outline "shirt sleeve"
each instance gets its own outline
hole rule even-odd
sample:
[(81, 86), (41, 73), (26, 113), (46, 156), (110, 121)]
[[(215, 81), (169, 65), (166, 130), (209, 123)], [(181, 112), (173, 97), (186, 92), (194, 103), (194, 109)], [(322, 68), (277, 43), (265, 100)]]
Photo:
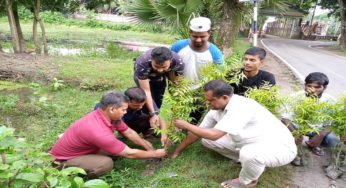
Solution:
[(93, 141), (93, 144), (102, 150), (103, 150), (113, 155), (116, 155), (120, 153), (124, 150), (126, 146), (124, 143), (117, 139), (115, 137), (113, 134), (106, 134), (108, 135), (100, 136), (96, 137)]
[(123, 132), (127, 130), (128, 128), (127, 124), (123, 121), (121, 120), (117, 126), (116, 124), (116, 130), (120, 132)]
[(209, 48), (211, 55), (212, 53), (213, 60), (215, 64), (223, 65), (224, 63), (222, 52), (213, 44), (211, 44), (210, 50)]
[(174, 66), (172, 70), (173, 71), (174, 71), (175, 76), (178, 76), (183, 74), (184, 72), (185, 65), (180, 57), (177, 53), (173, 52), (173, 58)]
[(214, 115), (215, 111), (211, 110), (210, 110), (203, 119), (203, 120), (199, 126), (201, 128), (213, 128), (216, 124), (217, 123), (215, 119), (214, 120)]
[(146, 52), (136, 59), (134, 66), (134, 74), (136, 79), (144, 80), (148, 79), (150, 71), (150, 67), (148, 61), (151, 59), (148, 59), (148, 52)]

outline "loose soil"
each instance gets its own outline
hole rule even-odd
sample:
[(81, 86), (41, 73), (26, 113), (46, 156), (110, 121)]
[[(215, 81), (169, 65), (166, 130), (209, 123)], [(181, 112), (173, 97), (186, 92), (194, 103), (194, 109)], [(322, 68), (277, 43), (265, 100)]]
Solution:
[[(5, 79), (14, 80), (39, 80), (47, 82), (53, 79), (57, 73), (58, 67), (49, 62), (49, 57), (41, 56), (35, 56), (27, 54), (9, 54), (0, 52), (0, 79), (5, 80)], [(325, 176), (325, 173), (322, 168), (328, 163), (327, 161), (328, 157), (319, 157), (310, 153), (310, 159), (311, 163), (307, 166), (299, 167), (290, 166), (292, 173), (292, 177), (288, 177), (292, 183), (289, 187), (300, 188), (330, 188), (328, 187), (346, 188), (346, 178), (344, 175), (344, 179), (338, 179), (334, 181)], [(275, 76), (277, 85), (280, 86), (280, 91), (285, 94), (290, 94), (301, 89), (301, 85), (297, 80), (293, 73), (277, 58), (269, 52), (262, 68), (274, 74)], [(148, 170), (145, 171), (144, 175), (150, 176), (154, 170), (160, 167), (160, 163), (154, 162), (148, 164)]]

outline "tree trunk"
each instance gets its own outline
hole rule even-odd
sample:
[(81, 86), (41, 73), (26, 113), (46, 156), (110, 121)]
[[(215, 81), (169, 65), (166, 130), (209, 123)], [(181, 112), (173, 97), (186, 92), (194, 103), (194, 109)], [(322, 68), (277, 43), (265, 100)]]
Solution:
[(0, 44), (0, 52), (3, 52), (3, 49), (1, 43)]
[(19, 42), (18, 33), (15, 21), (13, 10), (13, 1), (11, 0), (6, 0), (6, 7), (8, 19), (11, 32), (12, 40), (12, 44), (14, 52), (15, 53), (20, 53), (20, 46)]
[(18, 34), (19, 44), (20, 48), (20, 52), (22, 53), (26, 52), (26, 48), (25, 41), (22, 30), (21, 29), (19, 18), (18, 11), (18, 7), (16, 2), (14, 2), (13, 5), (13, 12), (16, 26)]
[(39, 13), (40, 7), (41, 5), (40, 0), (36, 0), (34, 3), (34, 15), (33, 30), (33, 34), (35, 46), (35, 50), (37, 54), (39, 54), (41, 53), (41, 49), (39, 45), (37, 34), (37, 23), (41, 24), (40, 25), (41, 32), (42, 36), (42, 41), (44, 48), (44, 54), (47, 55), (48, 55), (48, 47), (47, 42), (44, 25), (43, 22), (40, 17)]
[(224, 0), (223, 3), (223, 16), (218, 29), (218, 34), (216, 39), (216, 43), (219, 48), (221, 49), (225, 56), (227, 56), (231, 54), (232, 50), (231, 46), (235, 43), (235, 39), (239, 31), (241, 21), (241, 17), (243, 8), (243, 4), (240, 3), (236, 0)]
[(346, 48), (346, 26), (345, 5), (343, 0), (337, 0), (339, 1), (339, 5), (341, 18), (341, 32), (340, 45), (342, 48)]

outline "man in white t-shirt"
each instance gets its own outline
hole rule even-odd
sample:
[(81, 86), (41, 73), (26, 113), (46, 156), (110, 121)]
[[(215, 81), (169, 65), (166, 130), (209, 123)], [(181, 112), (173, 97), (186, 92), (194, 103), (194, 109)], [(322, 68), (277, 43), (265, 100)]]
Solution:
[(285, 125), (264, 107), (252, 99), (247, 98), (234, 94), (232, 88), (227, 82), (220, 80), (215, 80), (205, 84), (204, 89), (206, 102), (211, 110), (207, 113), (199, 127), (191, 124), (183, 120), (175, 120), (175, 126), (189, 131), (187, 138), (177, 147), (172, 156), (174, 158), (178, 156), (184, 149), (201, 138), (204, 146), (213, 150), (231, 159), (240, 161), (242, 168), (238, 178), (226, 181), (221, 184), (223, 187), (256, 186), (258, 179), (265, 169), (265, 167), (275, 167), (285, 165), (291, 162), (295, 157), (297, 153), (297, 149), (292, 135)]

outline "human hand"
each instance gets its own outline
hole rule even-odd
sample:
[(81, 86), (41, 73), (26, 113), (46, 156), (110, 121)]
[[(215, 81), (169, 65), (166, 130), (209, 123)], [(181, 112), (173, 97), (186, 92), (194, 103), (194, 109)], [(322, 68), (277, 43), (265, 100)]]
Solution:
[(165, 150), (168, 146), (170, 142), (170, 141), (167, 135), (166, 134), (162, 134), (161, 137), (161, 142), (163, 148), (164, 146)]
[(154, 151), (154, 156), (152, 157), (157, 158), (161, 158), (165, 156), (166, 154), (166, 150), (164, 149), (158, 149)]
[(175, 120), (174, 123), (177, 128), (182, 129), (188, 129), (186, 128), (190, 125), (187, 121), (183, 120)]
[(154, 150), (154, 148), (152, 144), (148, 141), (144, 139), (143, 140), (143, 141), (145, 145), (144, 147), (147, 151)]
[(175, 151), (171, 154), (170, 158), (173, 159), (177, 158), (178, 157), (180, 153)]
[(151, 128), (157, 128), (159, 124), (159, 116), (157, 115), (155, 115), (151, 117), (149, 121), (150, 123)]

